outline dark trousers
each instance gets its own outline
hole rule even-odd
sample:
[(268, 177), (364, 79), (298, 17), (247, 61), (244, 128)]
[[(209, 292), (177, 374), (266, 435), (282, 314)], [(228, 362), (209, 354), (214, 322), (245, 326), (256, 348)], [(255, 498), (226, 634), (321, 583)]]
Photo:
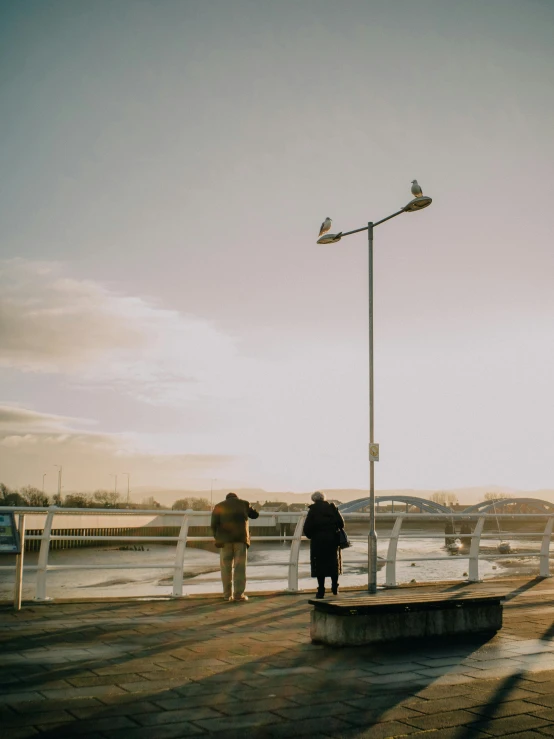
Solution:
[[(317, 578), (318, 586), (318, 590), (323, 591), (324, 591), (325, 587), (325, 577), (322, 577), (318, 576)], [(331, 578), (332, 584), (332, 589), (336, 589), (338, 585), (338, 574), (337, 577), (333, 577)]]

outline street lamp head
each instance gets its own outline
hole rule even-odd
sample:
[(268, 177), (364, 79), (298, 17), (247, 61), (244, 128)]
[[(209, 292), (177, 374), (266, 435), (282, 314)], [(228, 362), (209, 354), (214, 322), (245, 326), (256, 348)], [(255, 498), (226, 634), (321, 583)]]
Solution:
[(406, 205), (403, 209), (406, 212), (414, 212), (425, 208), (429, 206), (432, 202), (432, 198), (424, 195), (415, 198)]
[(341, 240), (342, 236), (342, 232), (335, 234), (327, 233), (319, 238), (316, 243), (321, 244), (328, 244), (335, 243)]

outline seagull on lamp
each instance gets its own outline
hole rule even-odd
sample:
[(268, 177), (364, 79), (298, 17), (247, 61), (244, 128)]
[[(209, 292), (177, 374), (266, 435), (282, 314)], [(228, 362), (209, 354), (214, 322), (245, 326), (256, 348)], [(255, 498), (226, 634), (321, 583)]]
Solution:
[(411, 192), (415, 198), (420, 197), (423, 195), (422, 190), (420, 186), (417, 181), (418, 180), (413, 180), (412, 183)]
[(331, 227), (332, 223), (332, 222), (331, 218), (327, 217), (326, 218), (323, 222), (322, 222), (319, 234), (319, 236), (321, 236), (329, 231)]

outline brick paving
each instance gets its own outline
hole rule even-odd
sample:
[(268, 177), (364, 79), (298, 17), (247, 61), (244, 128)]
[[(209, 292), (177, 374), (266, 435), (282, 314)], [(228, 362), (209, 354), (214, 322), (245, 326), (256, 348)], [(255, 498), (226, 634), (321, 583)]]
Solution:
[[(493, 638), (478, 637), (340, 649), (311, 644), (309, 637), (310, 594), (251, 596), (247, 603), (227, 603), (215, 597), (154, 600), (27, 603), (19, 613), (0, 606), (0, 734), (3, 739), (34, 737), (80, 737), (84, 739), (169, 739), (181, 737), (261, 738), (302, 737), (345, 739), (377, 739), (391, 737), (425, 737), (431, 739), (464, 739), (509, 736), (513, 739), (554, 736), (554, 581), (521, 579), (472, 585), (454, 584), (421, 588), (419, 592), (497, 592), (507, 596), (504, 608), (504, 628)], [(348, 591), (341, 598), (359, 595)]]

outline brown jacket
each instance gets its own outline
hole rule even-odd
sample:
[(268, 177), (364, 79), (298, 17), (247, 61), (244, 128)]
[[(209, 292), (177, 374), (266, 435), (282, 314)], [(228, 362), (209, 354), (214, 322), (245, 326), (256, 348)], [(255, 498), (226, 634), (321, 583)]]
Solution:
[(249, 547), (250, 541), (248, 518), (255, 519), (259, 517), (259, 513), (249, 505), (247, 501), (239, 499), (235, 494), (232, 493), (227, 496), (225, 500), (217, 504), (213, 510), (211, 520), (211, 527), (217, 547), (221, 547), (226, 543), (245, 543)]

